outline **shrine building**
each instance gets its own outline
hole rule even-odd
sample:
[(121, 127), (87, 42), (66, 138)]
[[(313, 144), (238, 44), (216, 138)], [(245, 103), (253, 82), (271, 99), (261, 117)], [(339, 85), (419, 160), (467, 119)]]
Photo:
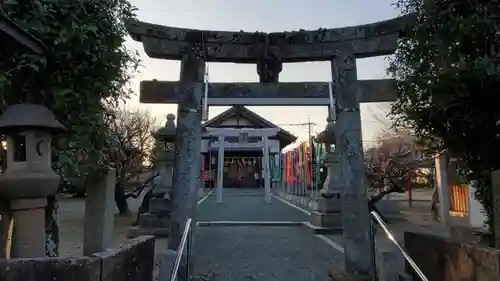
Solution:
[[(295, 141), (297, 137), (267, 120), (243, 106), (234, 106), (203, 124), (202, 143), (203, 165), (205, 186), (213, 188), (268, 188), (271, 184), (273, 173), (279, 166), (279, 156), (282, 149)], [(266, 170), (264, 164), (267, 158), (268, 165), (267, 172), (267, 183), (266, 180)], [(217, 181), (218, 177), (222, 181)]]

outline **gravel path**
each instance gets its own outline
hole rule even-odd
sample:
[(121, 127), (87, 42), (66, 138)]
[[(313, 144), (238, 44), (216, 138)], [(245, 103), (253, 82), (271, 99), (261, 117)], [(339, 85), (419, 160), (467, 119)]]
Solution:
[(271, 203), (264, 202), (264, 193), (259, 189), (224, 189), (225, 194), (223, 203), (217, 204), (216, 201), (215, 191), (201, 204), (197, 206), (198, 221), (279, 221), (302, 222), (309, 221), (309, 216), (274, 198)]
[(195, 275), (199, 280), (222, 281), (241, 281), (245, 280), (266, 281), (319, 281), (328, 280), (328, 271), (332, 264), (340, 262), (342, 258), (341, 254), (316, 237), (311, 230), (304, 227), (291, 227), (236, 226), (232, 227), (198, 227), (196, 241), (194, 248), (195, 263), (194, 265)]
[[(197, 280), (224, 281), (242, 281), (246, 280), (265, 281), (293, 281), (328, 280), (328, 271), (334, 263), (342, 261), (342, 255), (313, 234), (312, 230), (304, 226), (261, 226), (201, 226), (197, 228), (194, 249), (194, 269)], [(309, 220), (308, 215), (274, 198), (271, 204), (264, 202), (264, 192), (260, 189), (225, 189), (224, 203), (220, 204), (215, 203), (215, 193), (211, 194), (203, 203), (198, 206), (198, 220), (207, 222), (214, 221), (250, 221), (271, 222), (275, 221), (304, 222)]]

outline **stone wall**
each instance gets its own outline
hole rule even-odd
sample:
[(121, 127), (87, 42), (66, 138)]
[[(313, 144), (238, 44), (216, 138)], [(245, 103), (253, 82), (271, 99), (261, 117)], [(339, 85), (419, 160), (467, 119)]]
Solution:
[(0, 259), (0, 280), (5, 281), (16, 281), (20, 280), (25, 281), (151, 281), (153, 277), (154, 257), (154, 238), (150, 236), (141, 236), (134, 239), (129, 240), (119, 247), (100, 252), (90, 256), (71, 258), (49, 258), (27, 259)]
[(8, 254), (7, 249), (10, 249), (8, 245), (10, 220), (10, 212), (8, 202), (4, 201), (5, 200), (0, 200), (0, 259), (5, 258)]
[[(479, 281), (500, 280), (500, 250), (465, 243), (457, 240), (425, 234), (409, 232), (405, 232), (404, 239), (405, 248), (430, 281)], [(407, 264), (407, 272), (414, 273), (409, 268)], [(417, 276), (413, 274), (414, 280), (420, 280)]]

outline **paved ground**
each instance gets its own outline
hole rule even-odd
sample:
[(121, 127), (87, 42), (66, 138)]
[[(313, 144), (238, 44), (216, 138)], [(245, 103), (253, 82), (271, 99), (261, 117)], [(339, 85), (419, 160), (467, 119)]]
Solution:
[[(330, 267), (335, 263), (341, 262), (342, 257), (341, 253), (334, 249), (316, 236), (311, 230), (303, 226), (274, 226), (256, 225), (254, 226), (198, 226), (196, 235), (194, 249), (195, 262), (194, 267), (196, 277), (200, 280), (233, 281), (248, 280), (267, 281), (282, 280), (291, 281), (328, 280), (327, 274)], [(280, 221), (295, 222), (308, 221), (308, 216), (294, 208), (278, 200), (274, 200), (271, 204), (265, 202), (263, 191), (258, 189), (226, 189), (224, 203), (220, 204), (215, 203), (215, 192), (199, 205), (198, 214), (198, 221), (240, 221), (267, 222)]]
[(253, 226), (235, 226), (231, 227), (198, 227), (195, 248), (195, 275), (202, 280), (231, 281), (255, 280), (262, 281), (320, 281), (327, 280), (328, 269), (336, 262), (340, 262), (342, 257), (339, 253), (315, 236), (312, 231), (304, 227), (287, 227), (283, 226), (277, 227)]
[(202, 222), (205, 221), (282, 221), (299, 222), (308, 221), (309, 217), (303, 213), (278, 200), (274, 199), (271, 204), (265, 202), (264, 197), (264, 192), (260, 189), (228, 189), (224, 191), (223, 203), (216, 204), (216, 195), (214, 191), (203, 203), (198, 205), (198, 221)]

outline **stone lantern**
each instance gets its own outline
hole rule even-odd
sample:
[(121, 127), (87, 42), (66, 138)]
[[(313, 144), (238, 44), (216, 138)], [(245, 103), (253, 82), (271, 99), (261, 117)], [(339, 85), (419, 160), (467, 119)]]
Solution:
[(155, 159), (154, 163), (160, 174), (153, 188), (151, 197), (149, 200), (149, 208), (148, 212), (139, 215), (138, 225), (131, 228), (128, 237), (134, 237), (141, 235), (153, 235), (159, 237), (165, 237), (169, 235), (169, 230), (170, 216), (172, 201), (172, 184), (175, 142), (176, 129), (175, 120), (175, 115), (168, 114), (165, 126), (152, 134), (156, 140)]
[(165, 126), (161, 128), (153, 134), (156, 141), (157, 150), (155, 152), (155, 164), (160, 171), (161, 179), (158, 185), (153, 189), (153, 196), (158, 198), (171, 194), (172, 186), (173, 169), (175, 145), (176, 130), (175, 119), (175, 115), (171, 114), (168, 114)]
[(29, 258), (45, 256), (45, 207), (47, 203), (47, 197), (56, 194), (60, 183), (60, 176), (53, 171), (51, 165), (51, 143), (53, 134), (66, 131), (65, 127), (57, 121), (51, 111), (44, 106), (32, 104), (18, 104), (9, 107), (0, 118), (0, 133), (6, 134), (7, 150), (7, 168), (0, 177), (0, 197), (8, 199), (15, 227), (13, 241), (14, 257)]
[(327, 151), (323, 160), (327, 169), (327, 176), (320, 192), (320, 197), (318, 200), (318, 209), (311, 214), (311, 224), (315, 226), (323, 229), (322, 232), (327, 233), (329, 229), (333, 232), (341, 230), (341, 211), (340, 190), (336, 185), (337, 183), (336, 178), (338, 175), (339, 170), (338, 163), (339, 162), (338, 155), (335, 149), (335, 135), (336, 127), (335, 120), (329, 117), (327, 120), (327, 124), (325, 130), (318, 135), (317, 140), (325, 144)]
[(323, 131), (318, 135), (317, 140), (326, 145), (326, 153), (324, 156), (323, 160), (327, 169), (327, 176), (323, 185), (321, 192), (321, 196), (325, 198), (330, 198), (339, 194), (339, 189), (335, 186), (336, 174), (338, 171), (338, 154), (335, 149), (335, 129), (336, 125), (334, 120), (327, 118), (327, 124), (324, 131)]

